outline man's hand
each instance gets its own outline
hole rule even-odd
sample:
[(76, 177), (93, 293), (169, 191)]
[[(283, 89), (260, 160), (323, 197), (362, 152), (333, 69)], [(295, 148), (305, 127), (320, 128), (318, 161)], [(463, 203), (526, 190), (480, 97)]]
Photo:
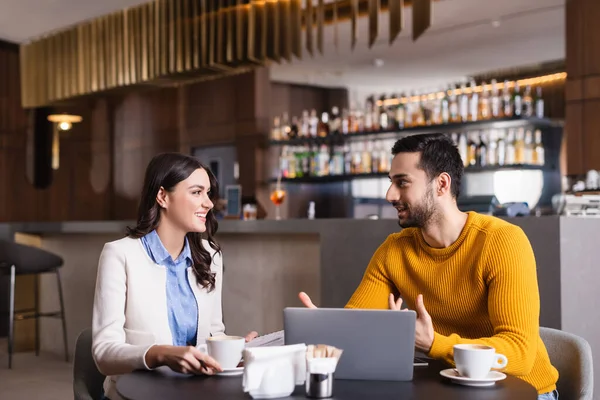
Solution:
[(259, 334), (255, 331), (252, 331), (246, 335), (245, 338), (246, 343), (251, 341), (257, 337), (258, 335)]
[[(434, 331), (431, 318), (424, 305), (423, 296), (419, 294), (416, 301), (416, 310), (417, 316), (415, 328), (415, 346), (420, 350), (426, 353), (429, 352), (433, 343), (434, 335)], [(389, 306), (390, 310), (402, 311), (401, 307), (402, 303), (402, 298), (394, 299), (394, 295), (390, 293), (389, 300)]]
[(313, 309), (317, 308), (313, 303), (309, 296), (304, 292), (300, 292), (298, 296), (300, 300), (304, 305), (305, 307), (309, 308), (313, 308)]

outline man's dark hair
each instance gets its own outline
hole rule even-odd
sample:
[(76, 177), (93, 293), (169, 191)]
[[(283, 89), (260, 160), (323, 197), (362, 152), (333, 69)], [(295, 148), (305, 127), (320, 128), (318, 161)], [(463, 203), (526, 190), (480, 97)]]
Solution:
[(448, 135), (436, 133), (434, 134), (424, 134), (408, 136), (399, 139), (394, 145), (391, 153), (395, 156), (400, 153), (421, 153), (419, 168), (425, 171), (430, 181), (444, 172), (449, 174), (451, 178), (451, 192), (454, 198), (458, 198), (460, 192), (461, 180), (464, 168), (463, 162), (456, 146)]

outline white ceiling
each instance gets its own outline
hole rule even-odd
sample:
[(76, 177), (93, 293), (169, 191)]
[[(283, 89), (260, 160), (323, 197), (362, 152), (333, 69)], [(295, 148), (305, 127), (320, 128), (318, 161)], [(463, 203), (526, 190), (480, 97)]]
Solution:
[(0, 39), (13, 42), (21, 43), (53, 31), (125, 8), (149, 2), (146, 0), (0, 0)]
[[(350, 22), (339, 24), (339, 42), (337, 54), (333, 45), (333, 27), (327, 26), (325, 32), (325, 57), (314, 51), (314, 59), (305, 53), (303, 59), (272, 66), (271, 75), (272, 80), (331, 86), (347, 86), (361, 98), (361, 92), (380, 92), (389, 93), (396, 90), (437, 88), (448, 83), (464, 80), (467, 76), (495, 70), (563, 59), (565, 55), (565, 29), (564, 0), (444, 0), (434, 3), (432, 27), (414, 43), (411, 38), (411, 14), (408, 8), (405, 14), (405, 29), (390, 48), (388, 44), (388, 17), (386, 13), (379, 17), (380, 35), (373, 48), (368, 49), (368, 21), (365, 17), (359, 20), (359, 40), (353, 52), (350, 46)], [(377, 68), (372, 63), (377, 58), (384, 60), (384, 66)], [(491, 21), (499, 21), (500, 25), (495, 28)]]

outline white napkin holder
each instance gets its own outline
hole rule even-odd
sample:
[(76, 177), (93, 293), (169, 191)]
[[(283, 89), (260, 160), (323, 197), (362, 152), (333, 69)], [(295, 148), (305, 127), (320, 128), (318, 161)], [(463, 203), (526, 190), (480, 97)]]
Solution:
[(306, 377), (306, 344), (297, 344), (295, 345), (248, 348), (243, 351), (244, 364), (243, 389), (254, 399), (270, 399), (286, 397), (292, 395), (296, 385), (304, 385)]

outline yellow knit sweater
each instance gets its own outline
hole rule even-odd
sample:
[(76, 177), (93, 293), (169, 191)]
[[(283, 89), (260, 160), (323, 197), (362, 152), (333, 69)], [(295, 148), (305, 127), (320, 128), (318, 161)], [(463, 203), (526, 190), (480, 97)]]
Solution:
[(431, 248), (424, 240), (419, 229), (409, 228), (389, 236), (374, 254), (361, 282), (346, 307), (369, 309), (387, 309), (389, 293), (401, 294), (406, 307), (414, 310), (417, 294), (423, 294), (425, 306), (432, 319), (435, 332), (433, 344), (429, 356), (453, 364), (453, 344), (476, 343), (489, 345), (508, 358), (508, 364), (504, 372), (520, 378), (533, 385), (540, 394), (555, 390), (559, 372), (551, 365), (547, 351), (539, 335), (539, 311), (540, 305), (534, 254), (526, 236), (520, 228), (500, 219), (470, 212), (464, 228), (456, 242), (445, 248)]

